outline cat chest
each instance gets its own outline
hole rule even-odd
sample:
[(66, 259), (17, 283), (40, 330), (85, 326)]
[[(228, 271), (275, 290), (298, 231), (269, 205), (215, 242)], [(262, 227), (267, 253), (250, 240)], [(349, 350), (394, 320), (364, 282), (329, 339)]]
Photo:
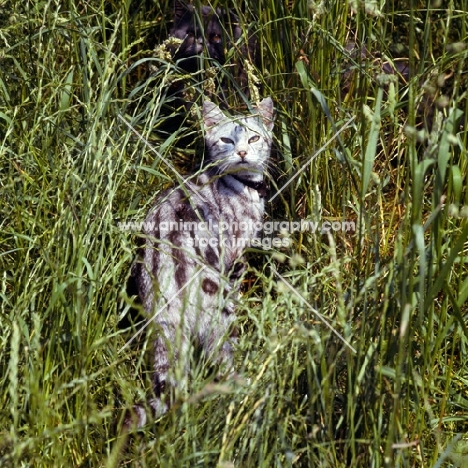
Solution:
[(231, 196), (208, 190), (202, 192), (180, 204), (176, 210), (175, 217), (179, 219), (185, 227), (184, 231), (185, 235), (190, 237), (189, 243), (200, 249), (198, 251), (203, 258), (206, 250), (213, 258), (213, 251), (219, 259), (223, 259), (222, 263), (228, 268), (243, 255), (245, 249), (251, 246), (253, 240), (258, 238), (262, 229), (263, 213), (263, 203), (254, 197), (238, 194)]

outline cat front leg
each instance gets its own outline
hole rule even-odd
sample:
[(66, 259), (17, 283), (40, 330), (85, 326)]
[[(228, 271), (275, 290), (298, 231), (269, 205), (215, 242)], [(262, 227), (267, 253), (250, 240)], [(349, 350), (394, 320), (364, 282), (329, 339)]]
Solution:
[(234, 358), (234, 350), (237, 343), (237, 330), (234, 326), (234, 329), (229, 337), (225, 339), (220, 349), (219, 354), (217, 358), (217, 364), (219, 368), (220, 372), (218, 374), (218, 380), (222, 380), (224, 378), (230, 379), (234, 379), (238, 377), (238, 374), (235, 369)]
[(189, 331), (186, 325), (179, 323), (172, 323), (164, 322), (159, 324), (160, 328), (159, 336), (156, 339), (154, 345), (154, 363), (153, 390), (155, 398), (150, 401), (151, 408), (154, 412), (153, 416), (158, 417), (165, 413), (173, 405), (176, 395), (176, 389), (182, 390), (186, 387), (188, 374), (190, 369), (190, 346)]
[(157, 332), (158, 335), (154, 341), (153, 362), (153, 376), (152, 381), (153, 397), (148, 400), (147, 405), (136, 405), (125, 414), (123, 426), (125, 431), (134, 428), (141, 428), (153, 419), (164, 415), (174, 403), (177, 389), (181, 390), (186, 386), (186, 382), (189, 371), (189, 341), (186, 330), (183, 329), (182, 325), (165, 322), (160, 322)]
[(234, 355), (234, 349), (237, 342), (237, 330), (233, 323), (236, 321), (233, 304), (229, 304), (222, 309), (216, 308), (206, 313), (198, 325), (198, 338), (205, 361), (216, 370), (216, 381), (224, 380), (227, 377), (235, 376)]

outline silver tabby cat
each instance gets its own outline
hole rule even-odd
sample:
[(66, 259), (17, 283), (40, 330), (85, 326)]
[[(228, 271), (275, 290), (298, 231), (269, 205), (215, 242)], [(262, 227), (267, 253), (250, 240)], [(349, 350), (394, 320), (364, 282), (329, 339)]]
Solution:
[[(180, 187), (161, 194), (145, 220), (145, 242), (136, 275), (139, 294), (146, 313), (156, 324), (156, 339), (154, 345), (154, 373), (153, 382), (154, 398), (148, 402), (154, 415), (163, 415), (173, 401), (175, 387), (184, 387), (189, 371), (194, 348), (204, 361), (229, 373), (233, 371), (233, 345), (236, 340), (232, 325), (235, 320), (235, 304), (238, 299), (240, 282), (243, 271), (242, 257), (246, 246), (258, 237), (264, 213), (265, 184), (263, 178), (270, 154), (274, 113), (272, 98), (266, 98), (258, 104), (253, 115), (228, 117), (213, 103), (205, 102), (203, 106), (204, 137), (208, 157), (200, 174), (187, 181)], [(141, 426), (147, 422), (144, 408), (136, 406), (136, 425)]]

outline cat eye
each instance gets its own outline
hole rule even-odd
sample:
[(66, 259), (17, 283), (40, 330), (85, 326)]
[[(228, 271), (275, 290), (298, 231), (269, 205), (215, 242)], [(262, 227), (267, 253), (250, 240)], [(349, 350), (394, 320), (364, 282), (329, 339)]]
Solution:
[(231, 144), (234, 145), (234, 141), (228, 138), (222, 137), (221, 136), (220, 140), (225, 143), (227, 144)]
[(248, 142), (249, 144), (252, 143), (257, 142), (259, 140), (260, 136), (258, 135), (251, 137)]
[(221, 41), (221, 36), (217, 34), (215, 34), (211, 36), (211, 42), (218, 43), (222, 42)]

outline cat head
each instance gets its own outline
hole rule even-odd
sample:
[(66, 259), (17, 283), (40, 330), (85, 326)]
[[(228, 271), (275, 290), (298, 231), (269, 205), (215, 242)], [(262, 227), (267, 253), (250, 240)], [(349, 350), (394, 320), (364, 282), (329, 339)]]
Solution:
[(205, 127), (205, 143), (209, 156), (209, 163), (215, 163), (218, 174), (226, 174), (230, 173), (249, 180), (262, 180), (264, 170), (270, 155), (272, 139), (272, 131), (274, 123), (274, 108), (272, 99), (268, 97), (262, 100), (254, 109), (254, 114), (247, 116), (240, 116), (228, 117), (213, 103), (208, 101), (204, 102), (202, 113)]
[(219, 8), (214, 9), (208, 6), (202, 6), (200, 10), (195, 9), (193, 5), (185, 3), (180, 0), (174, 0), (174, 23), (170, 35), (183, 41), (173, 52), (174, 60), (178, 61), (180, 67), (191, 73), (201, 69), (199, 62), (200, 56), (205, 55), (215, 60), (222, 66), (225, 62), (225, 49), (227, 45), (227, 36), (231, 36), (235, 42), (241, 37), (241, 31), (238, 25), (238, 19), (232, 12), (223, 10)]

